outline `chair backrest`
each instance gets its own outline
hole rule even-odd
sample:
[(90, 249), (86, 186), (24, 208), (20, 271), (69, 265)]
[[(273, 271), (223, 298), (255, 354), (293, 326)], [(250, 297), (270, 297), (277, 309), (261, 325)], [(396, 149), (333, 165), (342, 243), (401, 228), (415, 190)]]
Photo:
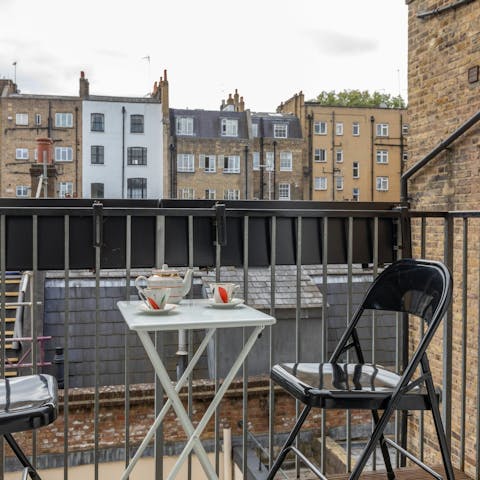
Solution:
[[(365, 310), (381, 310), (393, 312), (404, 312), (421, 317), (429, 326), (412, 359), (415, 365), (423, 354), (445, 313), (450, 303), (452, 294), (452, 277), (446, 266), (439, 262), (427, 260), (401, 259), (388, 266), (373, 282), (334, 351), (329, 362), (337, 362), (341, 355), (350, 348), (355, 347), (359, 363), (363, 363), (363, 357), (356, 328), (358, 322)], [(353, 339), (353, 343), (348, 344), (349, 339)]]
[(375, 280), (367, 292), (363, 301), (362, 308), (398, 312), (404, 312), (419, 316), (429, 323), (435, 318), (440, 321), (448, 306), (451, 298), (452, 282), (450, 271), (441, 263), (434, 261), (407, 259), (402, 259), (387, 267)]

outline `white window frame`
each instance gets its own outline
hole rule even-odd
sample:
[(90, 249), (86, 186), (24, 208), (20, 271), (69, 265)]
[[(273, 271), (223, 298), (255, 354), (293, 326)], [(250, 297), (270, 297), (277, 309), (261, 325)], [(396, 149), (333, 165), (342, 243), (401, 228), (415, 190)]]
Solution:
[(359, 187), (354, 187), (352, 190), (352, 200), (358, 202), (359, 200), (360, 195), (360, 191)]
[(15, 116), (16, 122), (15, 120), (16, 125), (23, 126), (28, 126), (29, 119), (28, 118), (28, 113), (16, 113), (16, 118)]
[(29, 197), (29, 193), (30, 187), (23, 185), (19, 185), (17, 186), (16, 187), (16, 197)]
[(293, 156), (291, 151), (281, 151), (280, 154), (280, 171), (292, 171), (293, 161)]
[(326, 191), (328, 187), (328, 181), (327, 177), (321, 176), (323, 177), (314, 177), (314, 190), (321, 191)]
[(389, 159), (388, 150), (377, 150), (376, 153), (376, 163), (379, 164), (387, 164), (389, 163)]
[(328, 131), (328, 125), (326, 121), (317, 121), (319, 122), (314, 122), (314, 134), (317, 135), (327, 135)]
[(337, 122), (335, 126), (335, 132), (336, 136), (342, 136), (344, 131), (344, 126), (343, 122)]
[(216, 156), (214, 155), (208, 155), (200, 154), (199, 157), (199, 169), (203, 169), (205, 173), (215, 173), (216, 171)]
[(344, 188), (344, 177), (340, 175), (336, 176), (335, 175), (335, 180), (336, 190), (339, 191), (343, 190)]
[(42, 121), (42, 119), (41, 114), (37, 113), (35, 115), (35, 125), (37, 125), (37, 126), (41, 125)]
[(194, 154), (182, 153), (178, 153), (177, 156), (177, 172), (193, 172), (195, 171), (194, 160)]
[(376, 190), (379, 191), (384, 191), (384, 192), (389, 190), (389, 177), (387, 176), (377, 176), (376, 179)]
[(323, 148), (315, 148), (314, 151), (314, 162), (319, 163), (323, 163), (327, 162), (327, 150)]
[(216, 198), (216, 190), (214, 189), (206, 189), (205, 192), (205, 199), (210, 200), (215, 200)]
[(353, 122), (352, 125), (352, 136), (360, 136), (360, 123), (358, 122)]
[(355, 160), (352, 164), (352, 175), (354, 179), (356, 179), (360, 178), (360, 162), (356, 161)]
[(278, 188), (278, 199), (281, 200), (290, 200), (290, 187), (291, 187), (289, 183), (279, 183)]
[(255, 171), (259, 171), (260, 169), (260, 153), (258, 152), (253, 152), (252, 157), (252, 169)]
[(380, 123), (376, 124), (376, 136), (379, 137), (388, 137), (389, 135), (389, 124), (387, 123)]
[(28, 148), (16, 148), (16, 151), (15, 156), (16, 160), (28, 160), (29, 158), (29, 152)]
[(73, 160), (73, 148), (71, 147), (55, 147), (55, 162), (72, 162)]
[(192, 187), (183, 187), (178, 189), (178, 198), (180, 199), (184, 199), (191, 200), (195, 198), (195, 189)]
[(273, 128), (274, 138), (288, 138), (288, 124), (284, 123), (274, 123)]
[(226, 200), (239, 200), (240, 198), (240, 190), (236, 189), (224, 189), (224, 194), (223, 199)]
[(59, 182), (58, 187), (58, 194), (59, 198), (72, 198), (73, 196), (73, 182)]
[(176, 135), (193, 136), (194, 134), (194, 121), (193, 117), (183, 116), (176, 118)]
[(344, 160), (343, 149), (337, 149), (335, 152), (335, 159), (336, 163), (343, 163)]
[(221, 121), (221, 136), (228, 137), (238, 137), (238, 119), (226, 118), (222, 118)]
[(73, 126), (73, 115), (72, 113), (64, 112), (58, 112), (60, 113), (55, 113), (55, 127), (68, 128), (72, 128)]
[(240, 173), (240, 156), (238, 155), (227, 155), (223, 157), (223, 173), (231, 174), (235, 174)]

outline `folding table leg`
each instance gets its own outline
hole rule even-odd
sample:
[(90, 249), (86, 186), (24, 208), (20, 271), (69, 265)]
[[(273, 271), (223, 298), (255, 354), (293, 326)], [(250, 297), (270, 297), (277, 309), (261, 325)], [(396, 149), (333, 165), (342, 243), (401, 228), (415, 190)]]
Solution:
[[(156, 431), (172, 404), (170, 399), (168, 399), (159, 413), (153, 424), (151, 426), (144, 439), (122, 475), (121, 480), (127, 480), (131, 472), (147, 447), (154, 435)], [(209, 329), (207, 333), (185, 370), (182, 376), (175, 386), (175, 391), (178, 393), (182, 389), (189, 377), (198, 361), (205, 350), (215, 331), (215, 329)]]
[[(254, 328), (254, 329), (225, 378), (216, 394), (198, 424), (190, 439), (187, 443), (170, 473), (168, 480), (173, 479), (178, 472), (181, 466), (196, 443), (200, 443), (200, 437), (208, 422), (213, 415), (220, 402), (251, 349), (255, 343), (260, 333), (264, 329), (264, 325), (262, 325)], [(216, 475), (208, 479), (217, 479)]]
[(198, 437), (191, 421), (179, 397), (173, 386), (166, 370), (147, 331), (137, 331), (138, 335), (141, 341), (167, 396), (171, 400), (174, 410), (177, 415), (179, 421), (188, 437), (190, 438), (189, 443), (191, 442), (194, 449), (203, 468), (209, 479), (216, 479), (217, 476), (209, 460), (206, 452)]

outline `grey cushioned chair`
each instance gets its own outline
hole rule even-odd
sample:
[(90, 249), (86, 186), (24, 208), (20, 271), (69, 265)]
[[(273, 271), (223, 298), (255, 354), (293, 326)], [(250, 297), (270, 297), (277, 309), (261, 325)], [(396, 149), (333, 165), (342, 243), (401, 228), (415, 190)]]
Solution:
[(58, 408), (57, 383), (55, 378), (49, 375), (38, 374), (0, 380), (0, 433), (5, 439), (24, 468), (22, 480), (29, 477), (34, 480), (42, 480), (38, 473), (13, 437), (11, 433), (33, 430), (52, 423), (57, 418)]
[[(388, 479), (395, 478), (389, 455), (387, 444), (400, 451), (437, 479), (443, 478), (428, 466), (391, 440), (384, 437), (384, 431), (395, 410), (431, 410), (447, 480), (453, 480), (454, 476), (449, 450), (439, 410), (440, 393), (434, 386), (426, 351), (451, 301), (452, 289), (451, 275), (445, 265), (434, 261), (402, 259), (387, 267), (373, 282), (334, 351), (328, 363), (284, 363), (275, 365), (271, 372), (271, 378), (305, 406), (294, 427), (272, 467), (267, 478), (271, 480), (281, 466), (288, 452), (293, 451), (321, 480), (326, 478), (317, 467), (300, 452), (293, 444), (304, 422), (312, 408), (334, 409), (370, 409), (376, 427), (349, 477), (354, 480), (359, 478), (369, 458), (379, 443), (385, 463)], [(421, 318), (426, 326), (426, 331), (410, 358), (407, 366), (401, 375), (380, 366), (366, 363), (361, 347), (356, 327), (363, 313), (368, 310), (378, 310), (394, 312), (405, 312)], [(351, 349), (356, 355), (356, 363), (347, 363), (340, 358)], [(420, 373), (414, 380), (414, 374), (419, 366)], [(383, 410), (383, 415), (379, 415), (378, 410)]]

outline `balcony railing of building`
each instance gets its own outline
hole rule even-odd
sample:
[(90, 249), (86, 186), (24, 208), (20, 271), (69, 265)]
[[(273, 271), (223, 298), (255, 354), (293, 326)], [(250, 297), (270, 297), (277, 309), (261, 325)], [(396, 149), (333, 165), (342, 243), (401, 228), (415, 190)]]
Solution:
[[(455, 299), (447, 319), (433, 367), (443, 392), (442, 409), (455, 467), (478, 479), (480, 451), (480, 415), (477, 407), (480, 397), (480, 367), (476, 357), (480, 347), (479, 314), (480, 212), (412, 212), (392, 204), (372, 203), (265, 202), (228, 202), (218, 205), (211, 201), (104, 201), (93, 205), (87, 201), (1, 201), (0, 206), (0, 265), (2, 274), (1, 309), (5, 319), (5, 272), (9, 270), (31, 270), (34, 283), (31, 316), (24, 316), (24, 331), (34, 339), (52, 335), (51, 353), (59, 346), (64, 348), (64, 382), (62, 416), (56, 421), (56, 445), (51, 445), (51, 436), (42, 430), (25, 438), (35, 462), (43, 466), (62, 466), (66, 480), (74, 463), (91, 463), (91, 478), (100, 479), (99, 467), (107, 457), (127, 464), (139, 442), (136, 434), (138, 413), (133, 407), (155, 395), (155, 412), (161, 408), (163, 395), (151, 372), (144, 368), (137, 341), (123, 325), (112, 298), (129, 300), (135, 293), (132, 280), (138, 273), (166, 263), (179, 268), (195, 267), (199, 287), (203, 277), (218, 280), (234, 275), (242, 285), (242, 293), (247, 303), (259, 302), (257, 289), (267, 285), (261, 308), (287, 323), (283, 333), (277, 323), (262, 335), (261, 355), (245, 362), (237, 388), (242, 412), (230, 404), (216, 413), (209, 440), (216, 469), (220, 471), (221, 431), (226, 426), (242, 425), (234, 439), (237, 463), (245, 478), (261, 478), (275, 455), (274, 450), (298, 410), (298, 406), (286, 407), (288, 400), (282, 401), (282, 413), (278, 414), (279, 394), (264, 376), (272, 365), (284, 357), (293, 360), (327, 360), (330, 340), (351, 315), (357, 301), (359, 282), (366, 286), (383, 266), (401, 257), (415, 256), (442, 260), (454, 271)], [(371, 346), (370, 361), (384, 360), (401, 369), (408, 347), (422, 333), (411, 329), (407, 318), (398, 322), (373, 315), (363, 334)], [(355, 461), (356, 430), (370, 421), (347, 413), (339, 420), (320, 415), (310, 427), (307, 444), (341, 431), (344, 454), (341, 468), (349, 470)], [(399, 414), (391, 428), (398, 442), (417, 450), (423, 458), (436, 458), (429, 446), (429, 425), (421, 416), (408, 418)], [(194, 395), (200, 389), (195, 381), (206, 376), (218, 390), (224, 359), (220, 348), (211, 348), (202, 368), (188, 383), (185, 396), (190, 414), (195, 415)], [(166, 427), (158, 432), (150, 454), (155, 457), (153, 478), (163, 479), (163, 457), (175, 453), (175, 446), (165, 441)], [(264, 429), (255, 429), (258, 415), (249, 402), (265, 382)], [(262, 466), (252, 477), (249, 459), (252, 435), (263, 445)], [(121, 430), (102, 413), (102, 408), (119, 406), (124, 419)], [(121, 381), (107, 369), (115, 351), (122, 358)], [(166, 355), (177, 340), (158, 334), (154, 340)], [(323, 470), (327, 470), (327, 441), (321, 441), (317, 458)], [(92, 417), (83, 421), (79, 409), (92, 402)], [(191, 357), (196, 339), (194, 332), (187, 335), (187, 354)], [(81, 288), (88, 288), (88, 309), (80, 305)], [(10, 463), (0, 455), (0, 473), (11, 469)], [(154, 383), (153, 390), (140, 394), (138, 384)], [(79, 443), (71, 430), (90, 430)], [(260, 287), (254, 283), (261, 273), (268, 280)], [(72, 346), (76, 339), (84, 341), (82, 352)], [(392, 353), (385, 352), (386, 337), (394, 346)], [(402, 467), (406, 460), (396, 455), (396, 467)], [(46, 318), (56, 318), (56, 327), (47, 326)], [(180, 368), (183, 362), (172, 360), (171, 369)], [(47, 293), (49, 286), (59, 292), (61, 297)], [(312, 305), (312, 287), (320, 301)], [(287, 304), (281, 286), (290, 290)], [(190, 461), (187, 477), (195, 478)], [(109, 288), (118, 288), (114, 296), (106, 293)], [(217, 342), (231, 342), (233, 338), (217, 338)], [(33, 373), (41, 368), (32, 360)], [(245, 340), (246, 331), (240, 333), (240, 342)], [(39, 354), (36, 348), (32, 348), (33, 359)], [(290, 285), (281, 284), (289, 276)], [(200, 288), (190, 295), (201, 295)], [(1, 333), (5, 339), (5, 321)]]

